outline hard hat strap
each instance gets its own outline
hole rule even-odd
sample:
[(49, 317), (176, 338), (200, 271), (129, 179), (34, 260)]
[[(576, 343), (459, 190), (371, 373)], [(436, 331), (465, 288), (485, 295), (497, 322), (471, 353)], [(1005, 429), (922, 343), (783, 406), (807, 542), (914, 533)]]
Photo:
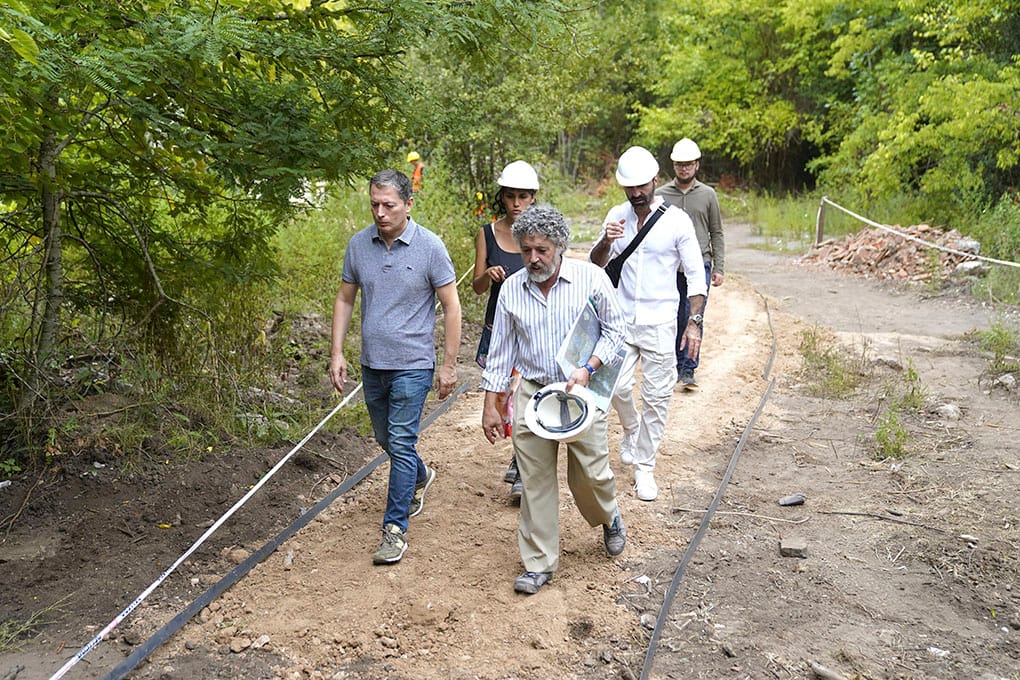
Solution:
[[(584, 422), (588, 414), (588, 405), (586, 401), (576, 395), (560, 391), (544, 391), (540, 390), (533, 397), (537, 423), (548, 432), (557, 433), (569, 432), (575, 429)], [(551, 425), (544, 423), (538, 415), (538, 406), (546, 397), (555, 395), (559, 403), (559, 425)], [(571, 419), (568, 400), (574, 401), (580, 407), (580, 413), (577, 418)]]

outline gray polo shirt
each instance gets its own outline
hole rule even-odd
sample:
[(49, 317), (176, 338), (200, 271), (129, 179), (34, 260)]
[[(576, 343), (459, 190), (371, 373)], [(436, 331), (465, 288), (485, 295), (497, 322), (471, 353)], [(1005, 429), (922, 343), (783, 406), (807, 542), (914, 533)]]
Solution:
[(379, 236), (377, 227), (373, 224), (352, 236), (347, 246), (342, 273), (342, 281), (357, 285), (361, 291), (361, 363), (376, 370), (434, 369), (436, 358), (434, 334), (436, 314), (436, 289), (454, 281), (455, 273), (451, 259), (441, 238), (409, 218), (408, 226), (389, 249)]

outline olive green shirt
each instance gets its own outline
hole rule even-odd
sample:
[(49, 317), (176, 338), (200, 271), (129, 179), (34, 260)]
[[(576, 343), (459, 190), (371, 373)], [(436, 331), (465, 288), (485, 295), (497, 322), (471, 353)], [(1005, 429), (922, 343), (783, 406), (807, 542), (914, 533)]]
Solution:
[(723, 273), (725, 249), (720, 210), (715, 190), (695, 179), (690, 189), (685, 192), (681, 192), (674, 181), (656, 189), (655, 193), (685, 211), (693, 222), (704, 261), (711, 264), (713, 272)]

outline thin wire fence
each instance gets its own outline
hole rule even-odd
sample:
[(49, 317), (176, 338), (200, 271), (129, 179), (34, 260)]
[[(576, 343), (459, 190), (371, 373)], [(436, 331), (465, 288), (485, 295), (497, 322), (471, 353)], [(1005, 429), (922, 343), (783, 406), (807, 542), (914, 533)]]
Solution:
[(860, 215), (838, 204), (823, 196), (820, 202), (816, 222), (816, 232), (815, 245), (819, 245), (824, 239), (825, 207), (829, 205), (862, 222), (871, 226), (896, 235), (904, 239), (938, 250), (971, 259), (999, 265), (1020, 268), (1020, 263), (1010, 261), (991, 258), (933, 243), (903, 232), (887, 225), (881, 224)]

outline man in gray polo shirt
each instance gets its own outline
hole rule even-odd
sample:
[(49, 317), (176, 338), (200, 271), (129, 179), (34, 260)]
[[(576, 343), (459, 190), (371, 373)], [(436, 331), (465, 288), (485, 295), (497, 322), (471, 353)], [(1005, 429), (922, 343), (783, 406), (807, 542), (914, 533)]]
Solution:
[[(436, 476), (435, 470), (424, 465), (416, 449), (421, 413), (435, 376), (440, 400), (451, 394), (457, 382), (456, 365), (461, 330), (461, 312), (452, 261), (441, 239), (412, 219), (409, 212), (414, 201), (410, 179), (397, 170), (383, 170), (370, 179), (370, 198), (374, 224), (352, 235), (345, 254), (341, 285), (334, 304), (329, 371), (332, 384), (342, 394), (349, 375), (343, 348), (353, 313), (357, 292), (361, 289), (361, 372), (366, 405), (377, 441), (390, 457), (389, 485), (380, 546), (372, 558), (375, 564), (397, 563), (406, 551), (408, 520), (422, 511), (425, 492)], [(434, 337), (437, 296), (444, 310), (444, 346), (442, 363), (437, 370)]]

